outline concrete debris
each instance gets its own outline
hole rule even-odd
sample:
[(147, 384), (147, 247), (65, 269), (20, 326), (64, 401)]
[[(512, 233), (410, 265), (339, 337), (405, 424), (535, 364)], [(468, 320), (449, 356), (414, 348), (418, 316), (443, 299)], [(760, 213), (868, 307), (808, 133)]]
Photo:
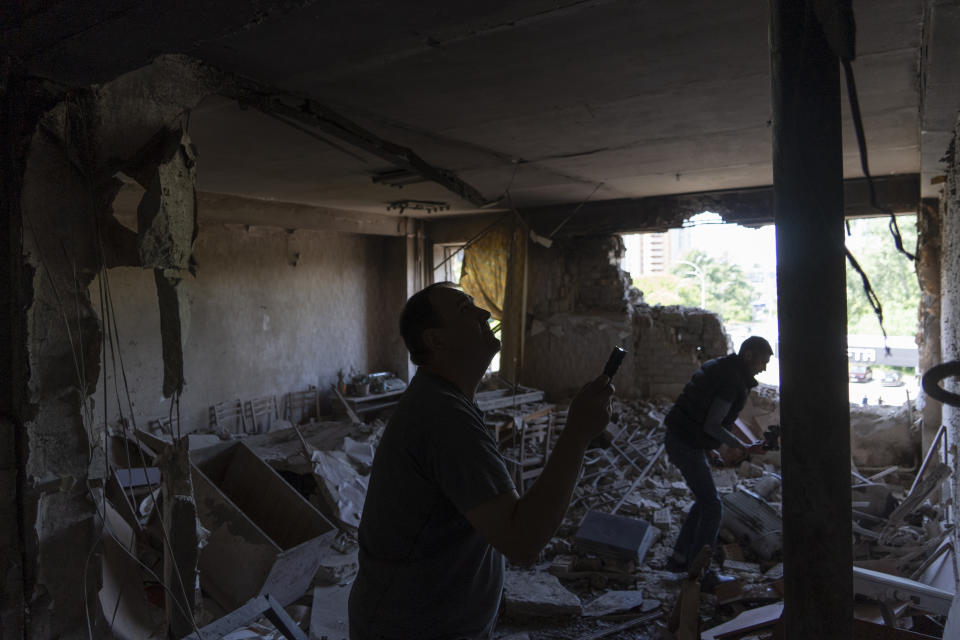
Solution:
[(360, 518), (367, 491), (367, 479), (359, 474), (351, 465), (344, 454), (342, 458), (333, 453), (316, 450), (311, 456), (321, 495), (337, 520), (345, 526), (355, 529), (359, 526)]
[(659, 535), (659, 531), (642, 519), (603, 513), (591, 510), (585, 516), (578, 529), (575, 538), (578, 547), (587, 552), (603, 556), (608, 556), (641, 562), (651, 544)]
[[(663, 571), (686, 514), (694, 500), (678, 471), (658, 451), (663, 439), (662, 419), (669, 404), (661, 401), (615, 400), (612, 421), (605, 438), (598, 439), (587, 452), (582, 476), (563, 524), (544, 552), (538, 571), (551, 574), (585, 603), (584, 620), (593, 603), (604, 603), (603, 594), (624, 591), (642, 600), (661, 600), (669, 608), (677, 598), (679, 586), (677, 575)], [(744, 611), (760, 606), (760, 628), (767, 623), (764, 613), (782, 606), (783, 586), (780, 459), (778, 451), (737, 460), (736, 465), (714, 469), (714, 479), (726, 507), (716, 566), (737, 579), (726, 588), (700, 598), (700, 615), (704, 629), (718, 625)], [(945, 472), (933, 463), (911, 490), (905, 467), (866, 466), (851, 481), (851, 498), (862, 507), (854, 509), (855, 551), (858, 562), (871, 563), (902, 575), (946, 582), (944, 568), (952, 559), (952, 550), (943, 550), (949, 528), (943, 525), (944, 514), (930, 503), (928, 491), (942, 482)], [(580, 527), (590, 512), (615, 513), (652, 523), (651, 528), (663, 534), (651, 543), (643, 564), (612, 567), (613, 558), (580, 542)], [(776, 388), (760, 386), (741, 415), (744, 431), (759, 440), (767, 426), (780, 423)], [(507, 457), (520, 454), (511, 439), (512, 422), (501, 427), (500, 440)], [(885, 415), (898, 415), (896, 410), (877, 408)], [(563, 406), (556, 406), (553, 415), (562, 415)], [(866, 417), (873, 406), (859, 410)], [(889, 519), (897, 511), (898, 522)], [(882, 427), (874, 420), (874, 431)]]
[[(348, 421), (272, 427), (268, 433), (232, 435), (226, 443), (213, 437), (211, 446), (190, 448), (198, 514), (208, 540), (200, 552), (200, 580), (206, 596), (198, 623), (208, 625), (239, 612), (253, 616), (225, 633), (234, 638), (279, 638), (277, 627), (263, 615), (278, 615), (258, 594), (280, 594), (278, 606), (310, 632), (310, 638), (347, 639), (346, 602), (358, 566), (356, 533), (370, 470), (384, 423), (361, 425)], [(503, 610), (494, 638), (540, 638), (544, 629), (564, 628), (563, 637), (619, 637), (617, 628), (654, 629), (653, 617), (663, 617), (676, 607), (682, 577), (663, 570), (686, 513), (694, 502), (684, 480), (663, 454), (663, 417), (668, 404), (660, 401), (615, 400), (612, 422), (587, 452), (582, 476), (564, 520), (533, 570), (507, 569)], [(854, 466), (850, 489), (854, 508), (854, 550), (863, 593), (880, 600), (894, 584), (919, 608), (941, 614), (951, 599), (953, 548), (942, 508), (930, 500), (950, 470), (933, 462), (921, 469), (922, 477), (914, 481), (902, 466)], [(707, 630), (702, 637), (718, 637), (732, 629), (755, 629), (762, 639), (781, 614), (783, 587), (779, 455), (767, 454), (713, 470), (725, 506), (715, 566), (737, 579), (708, 594), (697, 592), (691, 615)], [(521, 485), (532, 485), (566, 423), (565, 406), (545, 403), (533, 390), (522, 389), (515, 405), (494, 389), (485, 418)], [(137, 469), (110, 476), (114, 490), (133, 491), (146, 510), (135, 518), (117, 516), (138, 506), (118, 508), (111, 516), (148, 541), (158, 522), (148, 486), (137, 487), (139, 480), (156, 479), (152, 470)], [(779, 421), (776, 393), (761, 386), (742, 415), (743, 429), (759, 438), (763, 428)], [(168, 436), (140, 438), (149, 446), (160, 447)], [(163, 557), (139, 544), (140, 553), (156, 561)], [(891, 608), (895, 616), (910, 616), (907, 607)], [(328, 515), (335, 527), (309, 504)]]
[(368, 442), (359, 442), (349, 437), (344, 438), (343, 448), (351, 462), (358, 465), (368, 473), (373, 462), (374, 452), (374, 448), (372, 444)]
[(781, 481), (779, 477), (773, 475), (769, 475), (758, 478), (756, 483), (753, 486), (753, 490), (758, 496), (767, 501), (774, 501), (779, 502), (778, 498), (781, 485)]
[(580, 599), (564, 587), (556, 577), (547, 573), (508, 570), (505, 578), (504, 595), (505, 615), (516, 618), (541, 617), (566, 617), (580, 615), (582, 610)]
[(358, 572), (358, 550), (355, 548), (345, 553), (334, 552), (326, 555), (320, 560), (320, 565), (314, 578), (314, 585), (319, 586), (349, 585)]
[(743, 489), (723, 496), (723, 526), (727, 527), (735, 536), (745, 539), (752, 550), (762, 558), (768, 560), (782, 549), (782, 521), (778, 512), (762, 498), (753, 492)]
[(620, 590), (613, 590), (605, 593), (583, 606), (583, 615), (589, 617), (598, 617), (614, 613), (618, 613), (642, 607), (645, 602), (642, 591)]

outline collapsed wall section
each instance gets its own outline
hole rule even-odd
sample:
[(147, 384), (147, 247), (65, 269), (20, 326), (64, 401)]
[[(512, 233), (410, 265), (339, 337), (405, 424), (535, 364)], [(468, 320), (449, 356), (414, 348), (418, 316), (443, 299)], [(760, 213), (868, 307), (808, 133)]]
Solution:
[(39, 118), (22, 153), (23, 175), (21, 188), (7, 195), (17, 199), (24, 223), (20, 271), (31, 276), (17, 302), (25, 309), (26, 366), (15, 374), (23, 383), (25, 397), (17, 410), (22, 494), (20, 504), (24, 549), (21, 575), (28, 613), (23, 634), (32, 638), (81, 638), (106, 635), (98, 612), (96, 563), (87, 561), (98, 537), (98, 524), (89, 481), (103, 470), (102, 432), (91, 416), (91, 398), (101, 367), (102, 329), (87, 287), (104, 264), (135, 264), (134, 234), (115, 225), (109, 207), (121, 184), (113, 175), (137, 158), (150, 138), (174, 128), (180, 116), (210, 90), (207, 76), (186, 60), (170, 58), (101, 86), (73, 91)]
[(584, 383), (599, 373), (612, 347), (620, 345), (630, 352), (615, 380), (618, 395), (627, 397), (676, 396), (702, 361), (728, 353), (728, 339), (717, 315), (703, 310), (678, 307), (652, 307), (643, 303), (641, 292), (632, 287), (629, 274), (620, 268), (625, 246), (619, 234), (561, 239), (550, 248), (532, 245), (529, 259), (529, 309), (523, 382), (559, 397), (568, 396)]

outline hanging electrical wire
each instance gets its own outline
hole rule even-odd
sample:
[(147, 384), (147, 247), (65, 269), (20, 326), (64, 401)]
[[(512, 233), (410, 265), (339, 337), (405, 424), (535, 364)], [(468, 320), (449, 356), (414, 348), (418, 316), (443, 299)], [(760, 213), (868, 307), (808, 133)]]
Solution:
[(565, 224), (576, 215), (582, 208), (604, 184), (601, 180), (594, 188), (588, 196), (576, 207), (572, 213), (559, 223), (547, 237), (547, 239), (552, 240), (553, 238)]
[[(99, 443), (104, 453), (103, 477), (108, 478), (112, 471), (108, 453), (109, 411), (106, 386), (107, 370), (103, 367), (104, 393), (104, 428), (101, 435), (96, 432), (92, 405), (85, 396), (89, 387), (86, 377), (84, 354), (83, 317), (81, 301), (83, 294), (76, 263), (64, 243), (60, 243), (66, 265), (71, 266), (73, 278), (73, 291), (76, 307), (76, 337), (69, 318), (64, 299), (43, 248), (43, 242), (30, 213), (25, 211), (23, 217), (33, 238), (42, 271), (49, 284), (56, 310), (63, 322), (73, 361), (78, 393), (81, 400), (81, 419), (87, 438), (87, 454), (86, 467), (90, 469), (95, 456), (94, 446)], [(84, 179), (88, 211), (92, 216), (95, 229), (95, 240), (99, 253), (99, 271), (101, 286), (101, 319), (104, 329), (102, 358), (106, 366), (108, 344), (114, 371), (114, 381), (116, 386), (116, 364), (120, 363), (130, 415), (133, 420), (132, 402), (120, 353), (115, 311), (109, 289), (105, 256), (94, 194), (93, 180), (82, 163), (71, 157), (73, 143), (68, 137), (74, 132), (79, 134), (81, 149), (86, 137), (84, 109), (75, 104), (79, 117), (70, 121), (65, 129), (68, 139), (60, 142), (68, 161)], [(177, 595), (121, 541), (108, 525), (105, 499), (101, 499), (102, 488), (93, 486), (88, 473), (84, 480), (87, 492), (99, 508), (95, 511), (100, 518), (100, 526), (94, 533), (96, 538), (88, 551), (84, 566), (83, 587), (84, 609), (89, 638), (94, 639), (87, 580), (90, 564), (101, 543), (104, 532), (117, 542), (119, 547), (161, 585), (183, 617), (189, 620), (198, 639), (202, 637), (192, 611), (184, 609)], [(123, 440), (127, 450), (127, 460), (133, 461), (129, 448), (130, 435), (127, 430), (127, 420), (119, 400), (119, 389), (115, 389), (118, 399), (118, 423), (123, 431)], [(165, 551), (172, 554), (170, 537), (161, 517), (159, 523)], [(173, 567), (182, 595), (188, 603), (190, 596), (178, 567)], [(159, 489), (146, 477), (154, 510), (160, 510), (156, 497)], [(148, 466), (141, 448), (137, 446), (142, 467)], [(176, 403), (179, 427), (179, 398)]]
[[(465, 243), (459, 247), (433, 268), (434, 273), (459, 254), (463, 252), (482, 238), (495, 227), (505, 218), (511, 214), (512, 205), (506, 212), (499, 216), (491, 223), (482, 229)], [(510, 197), (510, 190), (519, 169), (520, 164), (515, 164), (509, 182), (502, 195), (498, 200)]]
[(878, 201), (874, 182), (868, 166), (868, 154), (852, 63), (851, 59), (843, 58), (841, 62), (844, 70), (849, 103), (857, 140), (862, 171), (867, 180), (871, 207), (886, 213), (890, 216), (888, 227), (894, 239), (894, 243), (898, 251), (912, 261), (915, 260), (915, 255), (904, 248), (902, 236), (897, 223), (896, 216), (892, 209), (881, 205)]

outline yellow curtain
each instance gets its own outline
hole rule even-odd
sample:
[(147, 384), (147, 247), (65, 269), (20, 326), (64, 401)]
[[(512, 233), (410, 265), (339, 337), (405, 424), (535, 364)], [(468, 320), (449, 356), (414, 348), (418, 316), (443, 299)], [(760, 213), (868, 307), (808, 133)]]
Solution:
[(464, 251), (460, 284), (461, 288), (474, 298), (476, 304), (489, 311), (492, 317), (498, 321), (502, 321), (513, 226), (511, 219), (507, 219), (490, 230)]

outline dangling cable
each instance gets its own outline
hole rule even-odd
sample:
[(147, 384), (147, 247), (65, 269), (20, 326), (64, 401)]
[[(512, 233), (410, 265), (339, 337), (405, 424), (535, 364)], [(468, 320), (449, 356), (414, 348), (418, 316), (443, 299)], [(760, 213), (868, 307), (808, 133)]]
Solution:
[(861, 276), (862, 284), (867, 299), (877, 318), (883, 335), (885, 352), (889, 355), (891, 351), (887, 345), (887, 334), (884, 327), (882, 305), (866, 274), (852, 254), (849, 249), (845, 248), (845, 255), (852, 268)]
[(877, 210), (889, 214), (890, 218), (888, 227), (893, 237), (897, 250), (911, 260), (915, 260), (915, 255), (904, 249), (903, 240), (896, 219), (896, 215), (890, 208), (880, 205), (877, 200), (875, 185), (868, 166), (868, 157), (867, 148), (857, 92), (851, 60), (843, 59), (842, 64), (845, 74), (849, 103), (858, 145), (862, 171), (867, 180), (871, 205)]

